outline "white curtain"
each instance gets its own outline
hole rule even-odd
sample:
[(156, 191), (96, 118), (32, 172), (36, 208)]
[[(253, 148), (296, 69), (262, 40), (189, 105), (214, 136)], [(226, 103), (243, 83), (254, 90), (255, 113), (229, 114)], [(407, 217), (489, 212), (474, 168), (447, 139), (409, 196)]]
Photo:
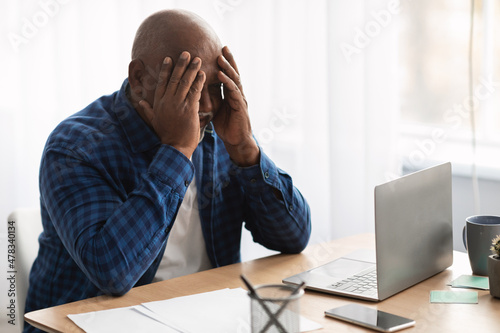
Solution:
[[(183, 1), (131, 0), (24, 0), (20, 1), (3, 1), (0, 7), (0, 35), (2, 74), (0, 82), (0, 133), (2, 161), (0, 165), (0, 214), (5, 220), (9, 212), (18, 207), (38, 205), (38, 167), (45, 140), (54, 127), (64, 118), (81, 109), (100, 96), (116, 91), (126, 76), (133, 36), (141, 21), (150, 14), (164, 8), (184, 8), (194, 11), (206, 19), (235, 54), (248, 100), (254, 132), (267, 153), (282, 168), (289, 172), (311, 206), (313, 225), (312, 244), (352, 234), (373, 231), (373, 186), (398, 174), (398, 168), (395, 157), (398, 102), (397, 69), (397, 2), (388, 0), (272, 0), (187, 0)], [(243, 259), (265, 254), (244, 235)], [(3, 223), (0, 230), (1, 254), (5, 251), (5, 231)]]
[(329, 97), (328, 110), (330, 117), (330, 134), (329, 165), (328, 172), (331, 178), (329, 185), (330, 196), (330, 234), (334, 237), (364, 232), (373, 230), (374, 186), (394, 178), (400, 175), (398, 162), (395, 155), (397, 145), (396, 128), (398, 121), (398, 28), (399, 2), (382, 0), (372, 1), (328, 1), (328, 33)]

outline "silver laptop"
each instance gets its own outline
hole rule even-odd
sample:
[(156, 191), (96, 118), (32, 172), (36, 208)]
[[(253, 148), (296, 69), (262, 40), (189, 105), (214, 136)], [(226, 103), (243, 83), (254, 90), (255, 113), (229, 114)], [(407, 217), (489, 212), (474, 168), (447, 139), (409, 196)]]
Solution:
[(284, 279), (283, 283), (298, 284), (304, 280), (308, 289), (372, 301), (381, 301), (442, 271), (451, 265), (453, 261), (452, 214), (451, 163), (447, 163), (419, 171), (375, 187), (375, 229), (376, 247), (375, 252), (368, 250), (358, 251), (321, 266)]

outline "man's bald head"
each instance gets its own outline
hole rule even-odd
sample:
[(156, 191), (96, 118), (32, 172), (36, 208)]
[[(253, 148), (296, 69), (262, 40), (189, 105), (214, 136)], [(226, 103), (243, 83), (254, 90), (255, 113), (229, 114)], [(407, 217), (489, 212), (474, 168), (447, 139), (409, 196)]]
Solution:
[(183, 50), (190, 52), (192, 56), (201, 56), (208, 52), (212, 52), (216, 50), (220, 50), (222, 47), (219, 39), (211, 27), (199, 16), (191, 12), (183, 10), (164, 10), (153, 14), (144, 20), (137, 31), (132, 50), (132, 59), (140, 59), (149, 65), (153, 65), (159, 63), (168, 55), (175, 61)]
[[(221, 83), (218, 76), (221, 69), (218, 58), (222, 56), (222, 44), (213, 30), (202, 18), (195, 14), (184, 10), (165, 10), (153, 14), (144, 20), (137, 31), (132, 50), (132, 59), (129, 65), (129, 85), (128, 92), (130, 101), (141, 117), (148, 123), (150, 122), (139, 102), (147, 103), (151, 106), (155, 106), (155, 93), (158, 85), (160, 71), (166, 57), (170, 58), (172, 69), (169, 75), (176, 70), (183, 72), (184, 84), (191, 80), (184, 76), (196, 63), (201, 64), (201, 68), (197, 66), (198, 75), (202, 75), (204, 83), (200, 93), (199, 106), (200, 128), (201, 132), (219, 109), (222, 102)], [(185, 50), (188, 58), (178, 62), (179, 57)]]

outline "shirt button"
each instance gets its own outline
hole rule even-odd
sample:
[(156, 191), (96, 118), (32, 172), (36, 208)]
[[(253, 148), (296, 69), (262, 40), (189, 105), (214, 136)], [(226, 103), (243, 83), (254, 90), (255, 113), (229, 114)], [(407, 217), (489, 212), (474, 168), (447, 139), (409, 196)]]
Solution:
[(265, 172), (264, 175), (265, 178), (269, 178), (269, 173), (267, 172)]
[(290, 211), (293, 211), (294, 210), (294, 206), (292, 205), (290, 205), (289, 208)]
[(188, 187), (189, 186), (189, 182), (186, 180), (184, 183), (185, 187)]

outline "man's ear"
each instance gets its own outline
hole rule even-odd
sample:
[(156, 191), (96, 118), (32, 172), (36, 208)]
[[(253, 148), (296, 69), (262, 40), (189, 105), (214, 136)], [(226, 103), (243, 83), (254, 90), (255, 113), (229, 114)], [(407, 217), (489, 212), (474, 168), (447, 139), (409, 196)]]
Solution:
[(130, 91), (131, 95), (134, 100), (138, 101), (146, 97), (146, 92), (143, 83), (145, 79), (145, 75), (147, 75), (144, 64), (140, 59), (133, 59), (129, 65), (128, 74), (128, 78), (130, 86)]

